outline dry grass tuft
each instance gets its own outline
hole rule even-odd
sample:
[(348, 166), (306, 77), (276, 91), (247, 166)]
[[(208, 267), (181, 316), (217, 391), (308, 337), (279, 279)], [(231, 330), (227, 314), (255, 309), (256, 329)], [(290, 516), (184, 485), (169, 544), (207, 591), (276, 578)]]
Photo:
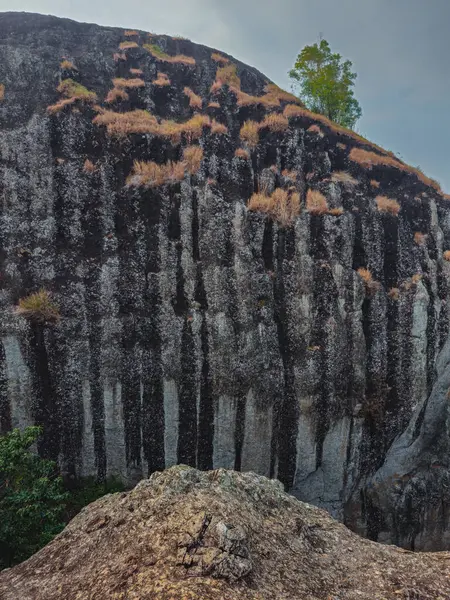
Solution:
[(203, 159), (203, 149), (199, 146), (189, 146), (184, 149), (183, 155), (183, 160), (189, 173), (193, 175), (199, 171), (201, 166), (201, 163)]
[(211, 102), (208, 104), (208, 108), (220, 109), (221, 107), (219, 103), (217, 102)]
[(359, 181), (349, 174), (348, 172), (344, 171), (337, 171), (332, 174), (331, 179), (334, 182), (336, 182), (344, 184), (344, 185), (352, 187), (358, 185)]
[(189, 57), (182, 55), (171, 56), (165, 53), (160, 47), (155, 44), (144, 44), (143, 47), (152, 54), (153, 57), (160, 61), (175, 64), (182, 64), (191, 66), (196, 64), (194, 57)]
[(214, 61), (224, 65), (228, 64), (230, 62), (229, 59), (223, 56), (218, 53), (212, 53), (211, 56), (212, 60), (214, 60)]
[(328, 214), (334, 216), (342, 216), (340, 215), (344, 214), (344, 209), (341, 207), (337, 207), (339, 208), (333, 208), (328, 210)]
[(308, 189), (306, 200), (306, 207), (309, 213), (316, 215), (321, 215), (327, 213), (329, 209), (327, 201), (325, 197), (322, 193), (317, 190)]
[(378, 180), (370, 180), (370, 185), (375, 188), (379, 188), (380, 186), (380, 182), (376, 181)]
[(5, 94), (5, 86), (4, 84), (0, 84), (0, 100), (1, 102), (4, 98)]
[(136, 76), (142, 76), (144, 71), (138, 68), (130, 68), (130, 73)]
[(248, 151), (242, 148), (238, 148), (235, 152), (235, 157), (245, 159), (243, 160), (248, 160), (250, 159), (250, 155)]
[(394, 287), (389, 290), (388, 295), (389, 298), (395, 301), (398, 301), (400, 296), (400, 289), (396, 287)]
[(85, 173), (89, 173), (92, 174), (92, 173), (96, 172), (96, 167), (92, 161), (88, 159), (86, 159), (84, 164), (83, 166), (83, 170)]
[(299, 106), (294, 104), (288, 104), (285, 108), (283, 112), (283, 115), (287, 118), (304, 117), (305, 115), (305, 110)]
[(278, 99), (279, 101), (283, 101), (303, 105), (300, 99), (293, 94), (287, 92), (279, 87), (275, 84), (267, 84), (265, 89), (266, 89), (267, 94), (273, 97)]
[(396, 200), (388, 198), (389, 197), (378, 195), (375, 200), (379, 211), (388, 213), (396, 217), (400, 211), (401, 207), (399, 203)]
[(185, 86), (184, 90), (184, 94), (188, 97), (189, 97), (189, 106), (194, 109), (200, 109), (201, 111), (202, 105), (202, 100), (201, 96), (197, 95), (191, 88)]
[(267, 214), (281, 225), (285, 227), (291, 225), (300, 212), (300, 195), (296, 192), (291, 194), (282, 188), (277, 188), (271, 196), (261, 192), (253, 194), (249, 201), (247, 206), (249, 210), (254, 211), (262, 212)]
[(170, 86), (170, 80), (166, 74), (162, 72), (158, 72), (157, 77), (152, 83), (154, 85), (161, 87)]
[(56, 323), (60, 318), (60, 314), (58, 306), (53, 301), (50, 293), (44, 289), (39, 290), (39, 291), (19, 300), (18, 306), (16, 308), (16, 314), (24, 317), (33, 322), (42, 324), (51, 323)]
[(243, 125), (240, 131), (240, 138), (247, 143), (249, 147), (255, 147), (259, 142), (259, 124), (256, 122), (251, 120), (247, 120)]
[(241, 84), (240, 79), (237, 73), (237, 68), (235, 64), (230, 64), (230, 65), (219, 67), (216, 74), (216, 83), (220, 83), (222, 87), (222, 85), (226, 84), (231, 87), (239, 89)]
[(419, 232), (415, 232), (414, 236), (414, 240), (417, 245), (422, 246), (425, 244), (427, 237), (427, 235), (423, 233)]
[(78, 100), (82, 102), (91, 103), (95, 102), (97, 99), (97, 95), (89, 90), (79, 83), (71, 79), (66, 79), (61, 82), (57, 89), (64, 97), (64, 98), (54, 105), (47, 107), (47, 111), (52, 114), (57, 113), (65, 107), (74, 103)]
[(222, 87), (222, 83), (219, 81), (215, 81), (212, 85), (210, 89), (210, 91), (212, 94), (216, 94)]
[(286, 130), (289, 126), (289, 121), (284, 115), (272, 113), (265, 116), (264, 120), (259, 124), (259, 129), (267, 128), (273, 132), (282, 132)]
[(420, 274), (414, 274), (411, 278), (412, 283), (416, 285), (422, 280), (422, 275)]
[(78, 71), (78, 70), (72, 62), (66, 59), (64, 59), (60, 64), (60, 68), (63, 70), (72, 70)]
[(367, 293), (372, 294), (376, 292), (380, 288), (380, 284), (374, 280), (370, 271), (366, 268), (359, 268), (357, 272), (358, 274), (364, 282)]
[(347, 145), (339, 142), (337, 144), (336, 142), (336, 147), (341, 148), (339, 149), (345, 150), (347, 147)]
[(127, 185), (135, 187), (145, 186), (146, 187), (158, 187), (165, 184), (170, 184), (178, 182), (184, 178), (186, 166), (184, 162), (174, 162), (170, 161), (166, 164), (160, 165), (154, 162), (135, 161), (132, 173), (127, 179)]
[(223, 134), (227, 134), (228, 132), (228, 128), (224, 125), (213, 119), (211, 122), (211, 132), (214, 134), (222, 135)]
[(106, 103), (110, 104), (117, 101), (118, 100), (128, 100), (129, 96), (127, 92), (123, 89), (119, 88), (112, 88), (114, 89), (110, 90), (105, 100)]
[(114, 62), (125, 61), (127, 60), (127, 57), (125, 53), (114, 53), (113, 56)]
[(138, 31), (134, 30), (125, 30), (124, 32), (124, 36), (127, 37), (134, 37), (139, 35)]
[(121, 78), (114, 78), (113, 81), (114, 87), (121, 89), (130, 89), (144, 87), (146, 82), (140, 78), (133, 78), (129, 79)]
[(316, 134), (320, 136), (320, 137), (324, 137), (324, 134), (318, 125), (314, 124), (307, 129), (308, 132)]
[(121, 50), (125, 50), (139, 47), (137, 43), (133, 41), (125, 41), (120, 43), (119, 48)]
[(231, 91), (236, 95), (237, 101), (238, 106), (242, 107), (243, 106), (261, 105), (267, 108), (275, 107), (280, 106), (280, 101), (274, 96), (270, 94), (267, 94), (263, 96), (254, 96), (246, 93), (235, 87), (230, 87)]
[(449, 261), (450, 261), (450, 250), (448, 250), (444, 252), (443, 255), (444, 260)]
[(158, 123), (155, 117), (148, 112), (143, 110), (136, 110), (128, 112), (121, 113), (110, 111), (103, 111), (93, 119), (94, 124), (106, 126), (109, 135), (119, 137), (134, 133), (155, 133), (158, 127)]

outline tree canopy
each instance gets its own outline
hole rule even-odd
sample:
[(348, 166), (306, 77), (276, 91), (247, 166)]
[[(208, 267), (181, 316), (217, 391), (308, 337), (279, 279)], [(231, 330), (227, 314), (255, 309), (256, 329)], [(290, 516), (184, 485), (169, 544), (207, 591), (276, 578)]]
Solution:
[(289, 73), (294, 85), (298, 90), (301, 98), (311, 111), (322, 114), (338, 124), (352, 129), (362, 113), (359, 103), (354, 96), (353, 87), (357, 74), (352, 71), (352, 62), (348, 60), (343, 61), (340, 54), (332, 53), (327, 40), (321, 39), (319, 43), (304, 47), (297, 58), (294, 67)]

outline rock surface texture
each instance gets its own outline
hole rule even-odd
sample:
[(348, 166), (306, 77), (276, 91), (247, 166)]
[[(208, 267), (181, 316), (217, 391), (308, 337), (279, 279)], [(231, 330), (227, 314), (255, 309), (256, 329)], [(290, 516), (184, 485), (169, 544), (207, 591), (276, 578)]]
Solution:
[(250, 473), (245, 474), (221, 469), (207, 473), (183, 466), (176, 466), (162, 473), (155, 472), (149, 480), (143, 480), (131, 492), (106, 496), (83, 510), (56, 539), (26, 562), (0, 574), (0, 597), (4, 600), (109, 600), (212, 600), (216, 598), (225, 600), (448, 600), (450, 592), (450, 553), (415, 553), (363, 539), (332, 519), (325, 511), (299, 501), (284, 492), (280, 482)]
[[(369, 142), (305, 110), (253, 68), (184, 39), (89, 25), (38, 15), (2, 13), (0, 23), (0, 430), (39, 422), (45, 429), (39, 452), (57, 460), (69, 476), (120, 474), (131, 482), (180, 462), (202, 469), (232, 468), (278, 478), (297, 498), (324, 507), (355, 530), (371, 538), (417, 549), (445, 549), (450, 543), (448, 344), (437, 361), (449, 332), (450, 204), (436, 183)], [(42, 289), (51, 293), (61, 318), (52, 322), (15, 311), (18, 301)]]

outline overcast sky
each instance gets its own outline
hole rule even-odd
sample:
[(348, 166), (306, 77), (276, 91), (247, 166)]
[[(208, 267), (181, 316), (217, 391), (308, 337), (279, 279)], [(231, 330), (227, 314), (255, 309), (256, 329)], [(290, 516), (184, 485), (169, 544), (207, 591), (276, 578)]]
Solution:
[(284, 88), (289, 88), (288, 72), (302, 46), (316, 42), (321, 33), (333, 49), (352, 61), (358, 76), (355, 92), (362, 106), (363, 116), (357, 125), (358, 132), (397, 154), (412, 166), (419, 166), (430, 176), (440, 181), (445, 191), (450, 191), (450, 0), (152, 0), (0, 0), (0, 11), (26, 11), (58, 15), (82, 21), (184, 36), (196, 42), (220, 49), (257, 68)]

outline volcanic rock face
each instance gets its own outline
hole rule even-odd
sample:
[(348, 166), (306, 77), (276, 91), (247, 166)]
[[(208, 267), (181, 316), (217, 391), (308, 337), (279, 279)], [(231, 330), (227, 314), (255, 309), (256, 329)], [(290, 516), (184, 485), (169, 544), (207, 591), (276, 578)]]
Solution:
[[(296, 497), (324, 507), (363, 535), (412, 547), (441, 549), (449, 544), (449, 417), (447, 352), (436, 375), (436, 359), (448, 336), (450, 265), (450, 212), (448, 202), (435, 183), (363, 139), (305, 111), (256, 70), (187, 40), (101, 27), (36, 15), (6, 13), (0, 16), (0, 186), (0, 429), (38, 422), (45, 428), (40, 452), (58, 460), (65, 471), (72, 476), (120, 474), (130, 482), (179, 462), (205, 469), (221, 467), (255, 471), (279, 479)], [(58, 323), (20, 316), (13, 310), (18, 301), (42, 288), (51, 292), (61, 314)]]
[(450, 591), (450, 553), (414, 553), (364, 540), (333, 520), (325, 511), (303, 503), (283, 492), (281, 483), (250, 473), (243, 474), (220, 469), (207, 473), (183, 466), (176, 466), (139, 483), (132, 492), (106, 496), (83, 510), (54, 541), (26, 562), (0, 574), (0, 595), (3, 600), (63, 600), (87, 599), (169, 600), (222, 598), (228, 600), (324, 600), (331, 598), (342, 600), (408, 600), (415, 598), (430, 600), (446, 600)]

